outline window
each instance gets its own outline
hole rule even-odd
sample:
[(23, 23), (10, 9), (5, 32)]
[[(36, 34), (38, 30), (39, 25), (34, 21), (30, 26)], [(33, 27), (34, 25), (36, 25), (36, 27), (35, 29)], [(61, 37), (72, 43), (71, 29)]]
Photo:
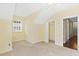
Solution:
[(17, 21), (13, 21), (13, 32), (22, 32), (22, 21), (18, 20), (19, 21), (15, 20)]

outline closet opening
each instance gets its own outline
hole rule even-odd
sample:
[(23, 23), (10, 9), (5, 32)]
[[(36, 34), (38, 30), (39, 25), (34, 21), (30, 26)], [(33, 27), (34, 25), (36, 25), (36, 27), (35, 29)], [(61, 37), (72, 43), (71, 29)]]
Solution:
[(51, 42), (55, 44), (55, 21), (51, 21), (50, 23), (49, 21), (49, 42)]

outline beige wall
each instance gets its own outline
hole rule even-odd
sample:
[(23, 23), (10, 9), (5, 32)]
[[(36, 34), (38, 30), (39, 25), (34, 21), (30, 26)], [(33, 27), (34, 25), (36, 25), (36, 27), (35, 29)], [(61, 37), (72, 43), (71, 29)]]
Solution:
[(46, 28), (46, 24), (35, 24), (35, 19), (38, 14), (38, 12), (37, 12), (33, 13), (33, 14), (26, 17), (25, 15), (25, 17), (21, 16), (15, 16), (14, 15), (13, 20), (22, 20), (23, 24), (23, 31), (21, 32), (14, 32), (12, 33), (13, 43), (15, 41), (26, 40), (31, 43), (36, 43), (41, 41), (45, 41), (46, 37), (45, 35), (46, 33), (45, 32)]
[(1, 3), (0, 6), (0, 53), (2, 53), (12, 50), (12, 31), (11, 22), (13, 14), (14, 8), (14, 4)]
[(38, 12), (34, 12), (33, 14), (29, 16), (24, 18), (25, 30), (25, 40), (26, 40), (31, 43), (36, 43), (41, 41), (45, 41), (45, 29), (46, 31), (45, 26), (47, 25), (43, 24), (37, 24), (35, 23), (35, 19), (39, 13), (39, 10)]
[(53, 21), (51, 22), (49, 22), (49, 40), (53, 40), (54, 42), (55, 38), (55, 22)]
[(26, 40), (31, 43), (36, 43), (42, 41), (46, 40), (45, 39), (45, 27), (44, 26), (46, 25), (42, 24), (27, 24), (25, 27), (27, 26), (25, 33), (26, 33)]
[(0, 53), (2, 53), (12, 50), (12, 32), (11, 29), (12, 31), (11, 26), (11, 21), (9, 20), (0, 19)]

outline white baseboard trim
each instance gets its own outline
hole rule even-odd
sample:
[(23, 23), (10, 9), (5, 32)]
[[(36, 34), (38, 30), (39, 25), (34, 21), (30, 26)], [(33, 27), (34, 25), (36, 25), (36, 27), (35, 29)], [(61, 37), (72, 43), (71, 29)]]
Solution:
[(0, 51), (0, 54), (6, 53), (12, 51), (14, 49), (12, 48), (8, 49), (7, 49), (3, 51)]

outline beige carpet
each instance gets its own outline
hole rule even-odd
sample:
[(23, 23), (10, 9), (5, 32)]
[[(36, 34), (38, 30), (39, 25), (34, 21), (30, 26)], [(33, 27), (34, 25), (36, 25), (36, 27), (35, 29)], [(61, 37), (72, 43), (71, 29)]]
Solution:
[(26, 41), (21, 41), (13, 43), (13, 50), (9, 52), (2, 54), (0, 55), (3, 56), (58, 56), (63, 55), (67, 56), (65, 55), (70, 56), (75, 55), (79, 55), (79, 52), (78, 51), (67, 48), (54, 45), (54, 43), (53, 42), (47, 43), (42, 42), (34, 44), (31, 44)]

